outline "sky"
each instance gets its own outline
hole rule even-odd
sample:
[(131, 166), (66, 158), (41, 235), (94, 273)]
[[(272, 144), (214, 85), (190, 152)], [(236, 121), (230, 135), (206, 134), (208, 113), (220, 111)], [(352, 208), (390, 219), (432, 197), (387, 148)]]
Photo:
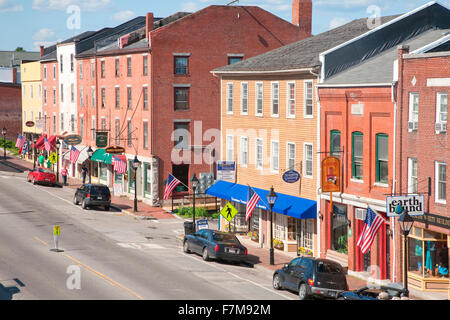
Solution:
[[(95, 31), (105, 27), (114, 27), (137, 16), (144, 16), (148, 12), (153, 12), (155, 17), (165, 17), (179, 11), (194, 12), (210, 5), (228, 5), (233, 0), (87, 0), (0, 0), (0, 50), (14, 50), (19, 46), (28, 51), (38, 51), (40, 45), (48, 46), (88, 30)], [(431, 1), (429, 0), (313, 0), (312, 34), (318, 34), (339, 26), (355, 19), (366, 17), (385, 16), (406, 13)], [(259, 6), (285, 20), (292, 22), (292, 0), (240, 0), (237, 5), (252, 5)], [(437, 2), (450, 8), (450, 0), (441, 0)]]

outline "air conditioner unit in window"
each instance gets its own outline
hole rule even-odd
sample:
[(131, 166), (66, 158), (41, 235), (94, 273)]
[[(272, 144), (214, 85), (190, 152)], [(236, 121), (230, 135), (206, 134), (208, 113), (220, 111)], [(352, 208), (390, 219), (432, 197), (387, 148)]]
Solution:
[(355, 208), (355, 219), (365, 221), (366, 217), (366, 209), (359, 208)]
[(418, 128), (418, 122), (414, 122), (410, 121), (409, 123), (408, 121), (408, 130), (411, 131), (416, 131)]
[(436, 123), (435, 126), (435, 131), (439, 133), (444, 132), (448, 131), (447, 130), (447, 124), (445, 123)]

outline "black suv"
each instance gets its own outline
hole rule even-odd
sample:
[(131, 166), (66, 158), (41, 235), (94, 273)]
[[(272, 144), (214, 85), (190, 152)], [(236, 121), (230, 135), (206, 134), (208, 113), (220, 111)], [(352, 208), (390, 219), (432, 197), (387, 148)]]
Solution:
[(297, 292), (301, 301), (314, 296), (320, 297), (335, 298), (343, 291), (348, 290), (346, 275), (341, 265), (333, 261), (325, 259), (318, 259), (307, 257), (294, 258), (289, 264), (287, 264), (281, 269), (276, 270), (273, 277), (273, 287), (278, 290), (283, 289), (287, 289)]
[(73, 200), (74, 205), (78, 205), (80, 202), (83, 209), (87, 209), (88, 207), (97, 206), (104, 206), (105, 210), (109, 211), (111, 202), (111, 196), (109, 188), (107, 186), (99, 184), (85, 184), (76, 190)]

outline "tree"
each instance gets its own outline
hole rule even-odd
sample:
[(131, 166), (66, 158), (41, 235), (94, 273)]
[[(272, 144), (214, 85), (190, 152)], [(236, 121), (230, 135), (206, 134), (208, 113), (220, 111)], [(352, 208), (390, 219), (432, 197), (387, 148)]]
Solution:
[(25, 50), (24, 51), (23, 47), (17, 47), (15, 51), (18, 52), (24, 52)]

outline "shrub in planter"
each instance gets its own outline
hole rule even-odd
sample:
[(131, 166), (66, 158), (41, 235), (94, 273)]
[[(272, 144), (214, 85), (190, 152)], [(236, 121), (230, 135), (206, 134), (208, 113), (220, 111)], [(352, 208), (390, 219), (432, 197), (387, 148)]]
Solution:
[(250, 232), (247, 234), (250, 239), (256, 242), (260, 241), (259, 240), (259, 233), (257, 231), (253, 231), (251, 232)]

